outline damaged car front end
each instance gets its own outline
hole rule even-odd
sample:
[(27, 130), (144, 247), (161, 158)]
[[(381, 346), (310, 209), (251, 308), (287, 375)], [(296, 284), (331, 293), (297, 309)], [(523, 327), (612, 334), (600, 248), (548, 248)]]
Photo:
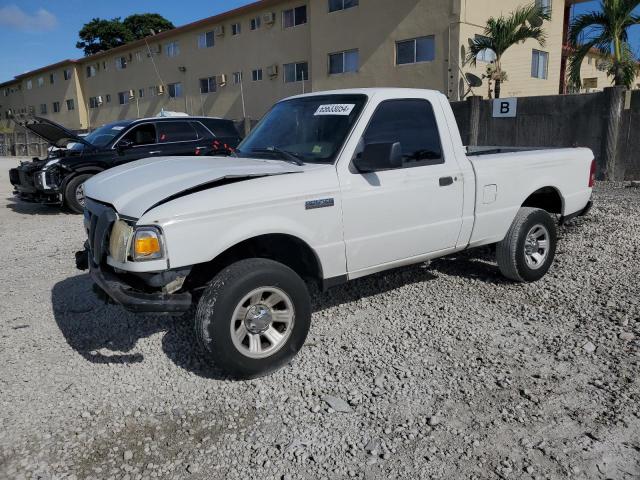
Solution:
[[(192, 303), (191, 293), (180, 291), (191, 268), (170, 269), (166, 257), (166, 253), (162, 229), (157, 226), (138, 226), (135, 219), (120, 216), (111, 206), (87, 199), (84, 217), (84, 224), (88, 239), (83, 250), (76, 253), (76, 267), (81, 270), (88, 270), (94, 282), (94, 291), (98, 296), (106, 301), (119, 304), (131, 311), (143, 313), (181, 313), (187, 311)], [(139, 271), (130, 265), (135, 264), (147, 266), (157, 265), (158, 271)], [(117, 267), (126, 263), (130, 266), (127, 271)]]

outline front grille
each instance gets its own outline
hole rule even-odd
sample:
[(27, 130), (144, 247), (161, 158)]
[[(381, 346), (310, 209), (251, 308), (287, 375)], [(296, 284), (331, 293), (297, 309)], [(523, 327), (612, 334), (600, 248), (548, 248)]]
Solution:
[(109, 237), (113, 224), (118, 218), (115, 210), (110, 206), (95, 201), (90, 199), (86, 199), (86, 215), (85, 220), (88, 230), (88, 241), (90, 249), (91, 258), (96, 265), (100, 264), (108, 252)]

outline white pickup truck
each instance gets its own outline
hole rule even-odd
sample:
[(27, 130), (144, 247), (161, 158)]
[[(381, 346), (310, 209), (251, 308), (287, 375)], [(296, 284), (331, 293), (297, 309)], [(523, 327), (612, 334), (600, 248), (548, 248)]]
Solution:
[(246, 378), (261, 375), (285, 364), (301, 349), (309, 329), (311, 312), (307, 282), (316, 282), (324, 289), (363, 276), (440, 257), (474, 247), (495, 244), (499, 269), (510, 280), (529, 282), (541, 279), (552, 264), (556, 248), (556, 223), (588, 212), (596, 168), (592, 151), (578, 148), (529, 150), (480, 148), (472, 152), (464, 147), (447, 97), (435, 91), (404, 89), (357, 89), (315, 93), (289, 98), (277, 103), (230, 157), (172, 157), (134, 162), (97, 175), (86, 182), (85, 226), (89, 237), (84, 250), (75, 255), (79, 269), (89, 268), (98, 293), (135, 312), (177, 313), (195, 310), (195, 327), (199, 342), (212, 361), (232, 376)]

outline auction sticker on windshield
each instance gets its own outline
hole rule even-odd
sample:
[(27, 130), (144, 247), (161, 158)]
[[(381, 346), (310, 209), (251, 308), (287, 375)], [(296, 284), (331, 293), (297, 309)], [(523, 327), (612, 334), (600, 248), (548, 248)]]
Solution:
[(356, 104), (328, 104), (326, 105), (320, 105), (314, 115), (314, 116), (325, 115), (339, 115), (346, 116), (350, 115)]

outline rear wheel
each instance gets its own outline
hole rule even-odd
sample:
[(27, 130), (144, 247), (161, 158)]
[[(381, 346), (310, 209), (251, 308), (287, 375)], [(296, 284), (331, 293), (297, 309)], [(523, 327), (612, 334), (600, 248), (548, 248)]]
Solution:
[(294, 357), (303, 345), (309, 330), (311, 313), (309, 293), (303, 280), (289, 267), (269, 259), (250, 259), (237, 262), (226, 268), (212, 280), (199, 301), (195, 317), (195, 330), (200, 345), (215, 365), (221, 368), (233, 378), (252, 378), (266, 374), (281, 367)]
[(74, 213), (82, 213), (85, 205), (84, 184), (87, 180), (93, 176), (93, 174), (81, 174), (71, 179), (65, 187), (63, 201), (65, 206)]
[(547, 273), (554, 259), (557, 241), (557, 236), (555, 222), (549, 213), (541, 209), (523, 207), (519, 211), (504, 239), (497, 244), (496, 253), (498, 265), (503, 275), (512, 280), (522, 282), (531, 282), (539, 280)]

